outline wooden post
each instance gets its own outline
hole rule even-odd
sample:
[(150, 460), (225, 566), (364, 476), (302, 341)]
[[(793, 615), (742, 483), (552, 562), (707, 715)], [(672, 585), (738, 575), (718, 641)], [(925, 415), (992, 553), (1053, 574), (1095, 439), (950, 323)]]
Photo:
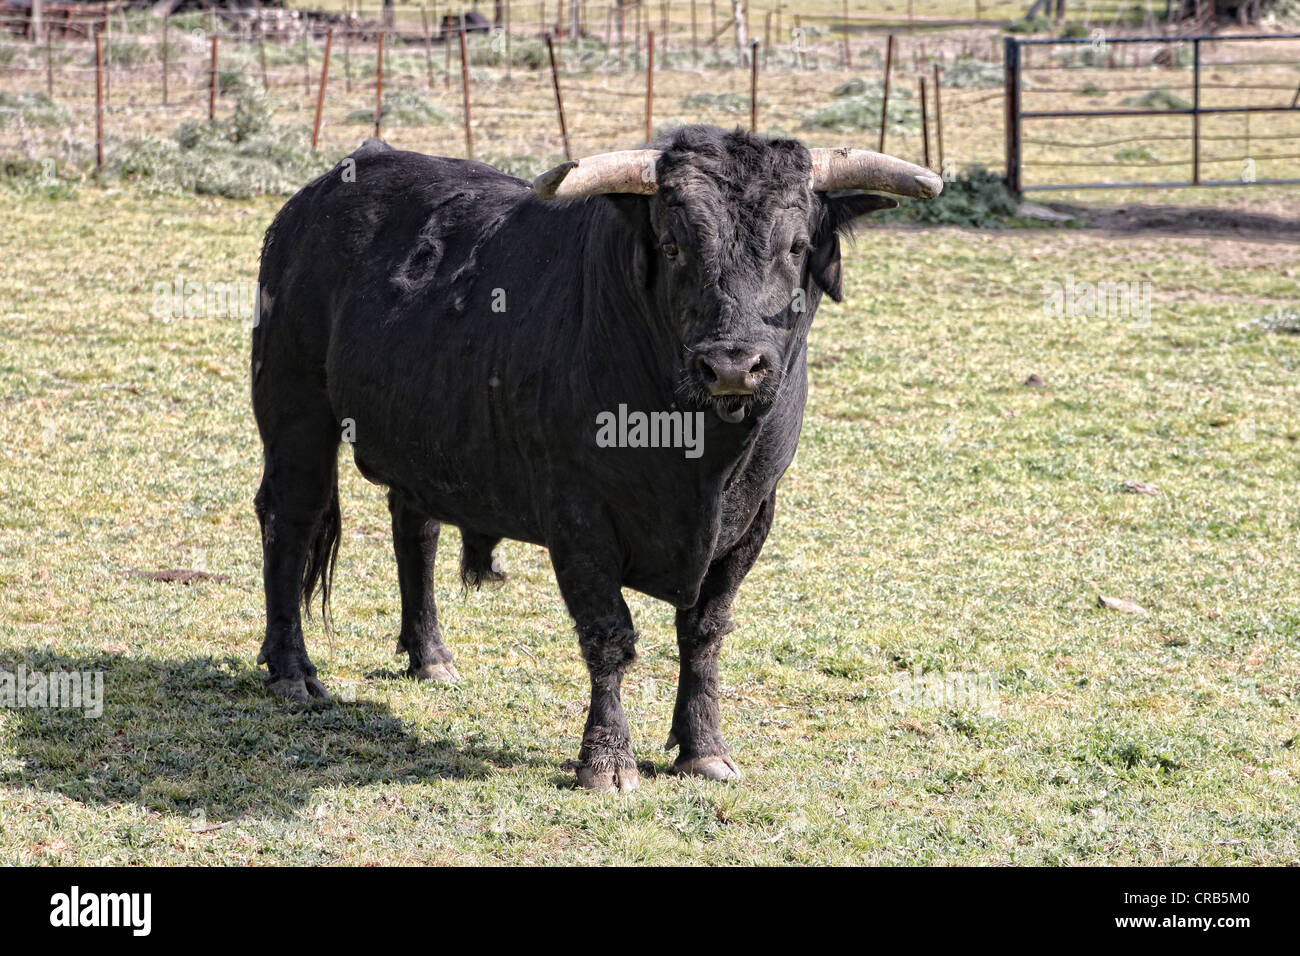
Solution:
[(333, 28), (327, 30), (315, 115), (312, 139), (312, 150), (317, 149), (320, 128), (324, 101), (332, 42)]
[(758, 71), (758, 59), (759, 41), (755, 39), (750, 42), (750, 65), (751, 69), (750, 84), (750, 129), (751, 133), (756, 131), (758, 102), (757, 95)]
[(890, 79), (892, 67), (895, 40), (894, 35), (890, 34), (887, 40), (887, 46), (883, 86), (881, 124), (879, 135), (878, 152), (883, 153), (885, 149), (888, 104), (890, 88)]
[(927, 101), (926, 80), (924, 76), (919, 76), (919, 84), (922, 130), (924, 167), (931, 168), (929, 130), (927, 110)]
[(645, 117), (645, 140), (648, 144), (653, 137), (652, 118), (653, 114), (654, 66), (655, 31), (649, 31), (647, 42), (647, 79)]
[(938, 169), (942, 174), (944, 166), (944, 157), (942, 125), (940, 65), (936, 63), (934, 69), (935, 120)]
[(209, 102), (208, 117), (210, 122), (215, 121), (215, 110), (217, 94), (218, 41), (218, 35), (214, 32), (211, 38), (211, 47), (209, 79)]
[(104, 73), (102, 35), (102, 30), (95, 31), (96, 83), (96, 171), (97, 175), (102, 172), (104, 153), (103, 145), (104, 141), (103, 122), (104, 88)]
[(431, 40), (426, 6), (422, 3), (420, 9), (425, 52), (427, 79), (427, 84), (429, 89), (433, 89), (433, 68), (432, 59)]
[(464, 13), (462, 14), (458, 33), (461, 63), (462, 85), (462, 93), (467, 159), (473, 159), (473, 148), (470, 103), (470, 82), (466, 48), (465, 25)]
[(551, 35), (547, 33), (546, 41), (551, 70), (557, 112), (561, 134), (565, 159), (571, 161), (571, 153), (569, 144), (556, 62), (553, 47)]
[(381, 138), (381, 124), (383, 112), (383, 72), (384, 30), (379, 30), (377, 37), (377, 63), (376, 86), (375, 127), (375, 138)]
[(112, 65), (111, 48), (111, 21), (106, 8), (102, 20), (101, 33), (106, 39), (108, 45), (104, 52), (104, 99), (106, 106), (111, 98)]

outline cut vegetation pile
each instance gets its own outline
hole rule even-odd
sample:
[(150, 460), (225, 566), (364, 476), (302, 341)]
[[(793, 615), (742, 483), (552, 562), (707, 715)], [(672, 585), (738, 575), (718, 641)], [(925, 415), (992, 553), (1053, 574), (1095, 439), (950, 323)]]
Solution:
[(923, 201), (903, 199), (898, 209), (881, 214), (878, 218), (888, 221), (905, 221), (973, 227), (995, 227), (1015, 218), (1018, 205), (1013, 196), (1007, 191), (1005, 183), (1000, 175), (980, 166), (971, 166), (951, 181), (945, 181), (943, 192), (936, 199)]
[[(391, 126), (416, 126), (442, 124), (449, 121), (449, 116), (429, 100), (413, 90), (397, 88), (385, 94), (383, 104), (383, 124)], [(352, 123), (373, 125), (375, 121), (375, 112), (372, 108), (353, 110), (347, 115), (347, 122)]]
[(217, 195), (230, 198), (247, 198), (260, 194), (290, 194), (331, 166), (330, 160), (310, 149), (310, 132), (306, 127), (275, 125), (269, 100), (260, 85), (242, 79), (238, 82), (237, 105), (232, 118), (215, 122), (190, 121), (181, 125), (173, 139), (145, 138), (132, 140), (110, 154), (105, 165), (108, 174), (139, 183), (147, 192), (168, 194), (191, 193)]
[[(883, 89), (881, 80), (857, 78), (838, 85), (832, 93), (833, 103), (805, 115), (803, 127), (828, 130), (847, 134), (879, 129), (882, 111)], [(907, 87), (891, 86), (888, 114), (888, 131), (902, 135), (910, 135), (919, 131), (919, 111), (913, 92)]]
[(28, 91), (12, 92), (0, 91), (0, 128), (18, 127), (23, 125), (54, 126), (68, 123), (71, 119), (66, 109), (44, 93)]

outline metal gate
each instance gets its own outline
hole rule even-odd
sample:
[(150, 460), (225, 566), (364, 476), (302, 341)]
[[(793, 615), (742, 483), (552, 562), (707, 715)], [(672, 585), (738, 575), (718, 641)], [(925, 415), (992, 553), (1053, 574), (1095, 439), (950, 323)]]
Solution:
[[(1217, 178), (1204, 167), (1239, 161), (1253, 171), (1257, 160), (1249, 155), (1205, 157), (1202, 149), (1204, 140), (1225, 141), (1236, 136), (1206, 136), (1202, 123), (1211, 117), (1244, 116), (1246, 126), (1245, 143), (1251, 144), (1249, 117), (1253, 114), (1286, 114), (1285, 130), (1254, 134), (1254, 142), (1300, 144), (1300, 34), (1212, 35), (1108, 38), (1100, 29), (1086, 38), (1028, 39), (1005, 38), (1006, 156), (1007, 183), (1012, 192), (1149, 187), (1271, 185), (1300, 183), (1300, 163), (1295, 166), (1297, 176)], [(1164, 70), (1165, 77), (1190, 68), (1190, 87), (1187, 100), (1163, 87), (1148, 91), (1147, 98), (1156, 97), (1164, 106), (1106, 106), (1096, 109), (1024, 109), (1026, 74), (1072, 70), (1091, 70), (1093, 76), (1130, 75), (1114, 71)], [(1023, 155), (1026, 145), (1040, 144), (1087, 150), (1122, 144), (1162, 142), (1186, 138), (1191, 155), (1170, 161), (1157, 158), (1143, 147), (1128, 153), (1151, 160), (1127, 163), (1137, 167), (1190, 166), (1190, 175), (1185, 179), (1054, 182), (1026, 182), (1026, 171), (1047, 168), (1124, 167), (1125, 163), (1093, 156), (1081, 161), (1034, 160)], [(1167, 128), (1170, 117), (1186, 117), (1190, 122), (1186, 133), (1157, 132), (1102, 142), (1025, 139), (1026, 123), (1039, 127), (1054, 121), (1064, 121), (1075, 130), (1094, 128), (1099, 120), (1133, 119)], [(1279, 60), (1207, 60), (1207, 52), (1233, 42), (1261, 47), (1264, 42), (1283, 45), (1289, 56)], [(1205, 105), (1206, 91), (1263, 92), (1274, 102)], [(1207, 67), (1214, 71), (1252, 69), (1257, 74), (1246, 78), (1256, 82), (1223, 84), (1219, 73), (1208, 83), (1202, 73)], [(1078, 90), (1048, 87), (1046, 91), (1107, 96), (1109, 92), (1091, 83)], [(1030, 51), (1039, 48), (1049, 51), (1046, 64), (1029, 65)], [(1270, 162), (1300, 160), (1300, 155), (1268, 153), (1259, 156)], [(1141, 54), (1153, 46), (1158, 49), (1148, 61)], [(1275, 67), (1265, 76), (1262, 67)]]

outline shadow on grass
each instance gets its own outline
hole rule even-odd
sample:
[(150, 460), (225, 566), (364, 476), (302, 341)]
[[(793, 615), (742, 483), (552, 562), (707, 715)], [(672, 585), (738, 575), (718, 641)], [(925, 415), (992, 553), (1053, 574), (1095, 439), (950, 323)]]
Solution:
[(9, 712), (17, 760), (0, 763), (0, 786), (30, 786), (85, 803), (113, 804), (131, 802), (161, 813), (203, 813), (208, 819), (223, 820), (242, 815), (285, 817), (295, 814), (318, 788), (427, 781), (432, 778), (485, 779), (494, 767), (546, 762), (519, 752), (447, 739), (420, 738), (386, 707), (366, 700), (302, 707), (267, 695), (264, 670), (239, 657), (172, 659), (121, 655), (66, 656), (43, 648), (0, 656), (0, 669), (8, 672), (103, 672), (103, 714), (88, 718), (82, 710), (21, 707)]
[(1133, 203), (1116, 206), (1078, 206), (1061, 203), (1047, 203), (1053, 208), (1073, 212), (1087, 227), (1119, 234), (1151, 234), (1201, 236), (1292, 242), (1300, 242), (1300, 218), (1228, 208), (1163, 205)]

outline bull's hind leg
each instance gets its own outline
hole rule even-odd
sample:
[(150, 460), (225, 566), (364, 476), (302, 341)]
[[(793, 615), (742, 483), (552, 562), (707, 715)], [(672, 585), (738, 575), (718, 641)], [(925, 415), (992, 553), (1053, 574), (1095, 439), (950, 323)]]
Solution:
[(401, 598), (401, 629), (397, 645), (397, 654), (407, 653), (409, 657), (407, 676), (420, 680), (451, 682), (459, 677), (452, 661), (452, 655), (443, 642), (437, 615), (432, 576), (441, 524), (415, 510), (392, 490), (388, 497), (391, 515)]
[[(612, 572), (619, 566), (616, 560), (600, 560), (590, 550), (577, 551), (553, 542), (550, 552), (560, 590), (576, 625), (581, 651), (591, 678), (591, 701), (580, 749), (577, 776), (579, 786), (596, 790), (635, 790), (640, 782), (630, 738), (630, 732), (621, 702), (621, 680), (634, 658), (636, 636), (631, 616), (621, 594), (620, 580)], [(574, 522), (575, 527), (589, 527), (587, 522)]]
[(720, 729), (718, 660), (724, 636), (732, 630), (731, 608), (741, 583), (756, 561), (771, 525), (774, 507), (774, 494), (764, 501), (749, 527), (732, 549), (712, 563), (702, 583), (699, 599), (692, 608), (677, 611), (676, 622), (680, 661), (680, 674), (672, 727), (665, 749), (681, 748), (673, 769), (676, 773), (702, 776), (716, 780), (738, 779), (741, 775)]
[(255, 502), (262, 533), (267, 621), (266, 635), (257, 660), (269, 668), (268, 689), (275, 694), (300, 702), (329, 698), (308, 655), (301, 624), (300, 607), (309, 600), (318, 584), (324, 589), (323, 612), (327, 614), (329, 580), (339, 540), (340, 520), (336, 481), (339, 432), (327, 407), (316, 411), (263, 404), (254, 399), (264, 443), (264, 474)]

